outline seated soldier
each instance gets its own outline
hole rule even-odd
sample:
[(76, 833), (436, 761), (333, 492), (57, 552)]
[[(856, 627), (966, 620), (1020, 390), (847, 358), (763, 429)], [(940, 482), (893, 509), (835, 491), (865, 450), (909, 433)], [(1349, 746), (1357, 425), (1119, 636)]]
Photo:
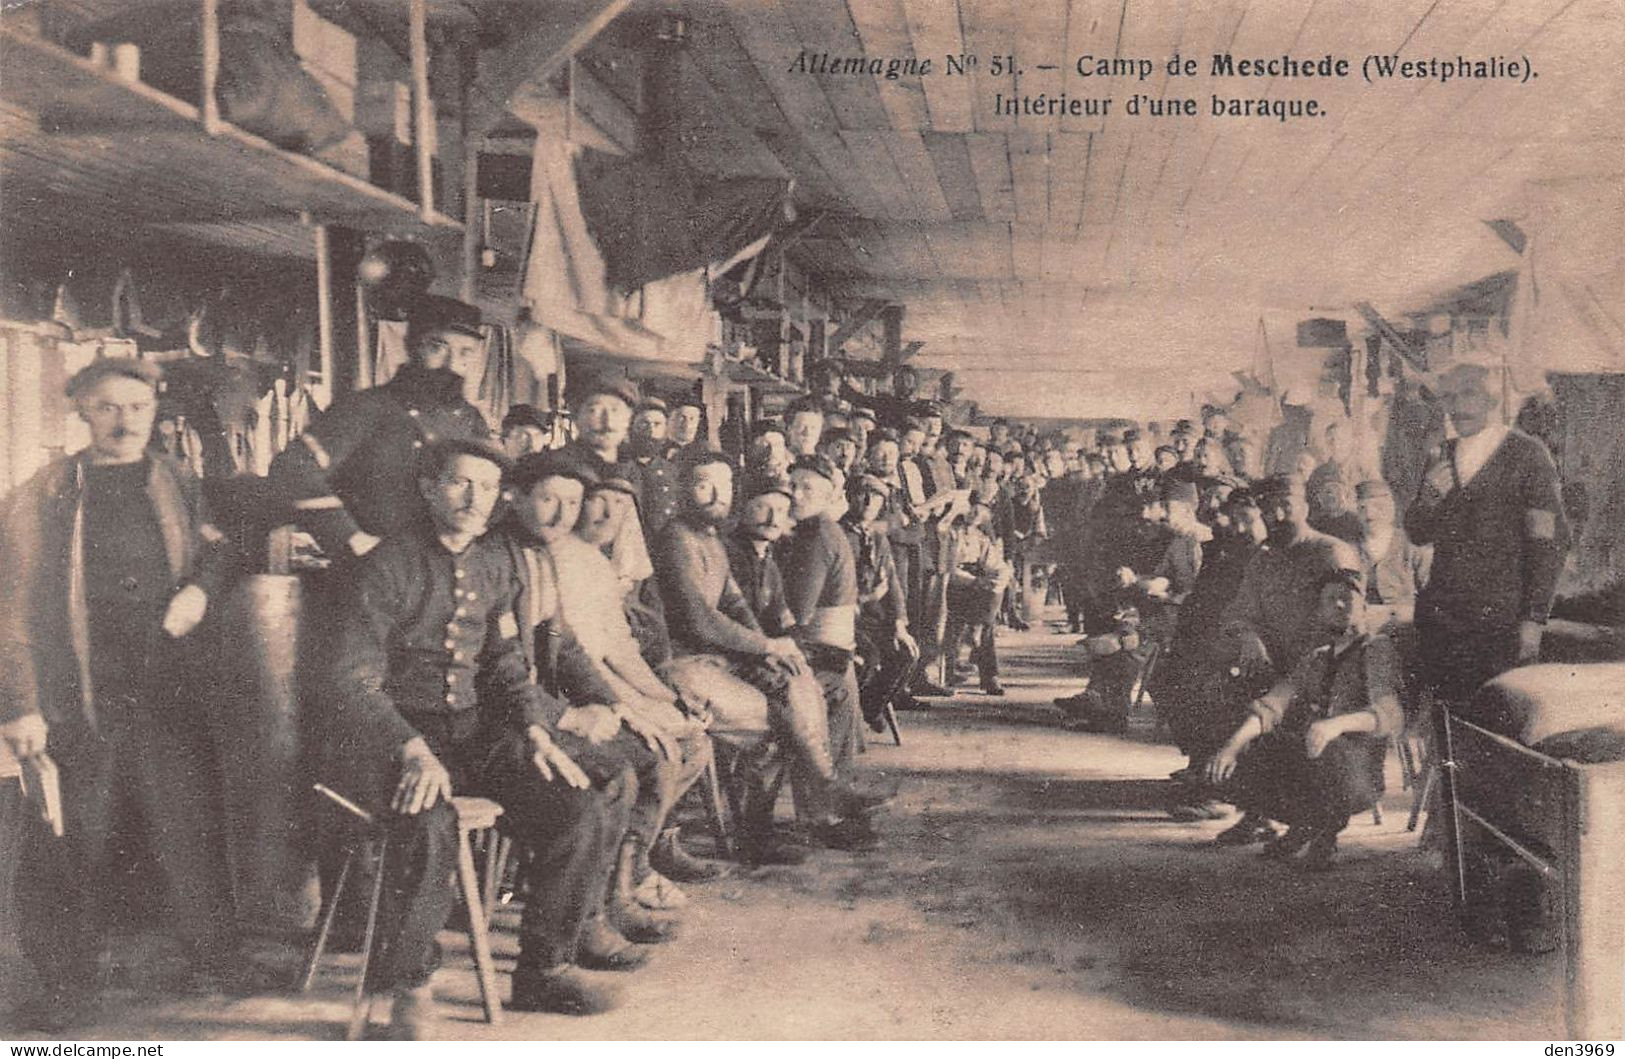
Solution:
[(531, 852), (512, 1008), (582, 1014), (612, 1008), (615, 994), (575, 971), (578, 941), (602, 900), (632, 803), (632, 779), (625, 769), (597, 788), (553, 739), (566, 707), (533, 685), (514, 616), (522, 582), (511, 552), (501, 542), (480, 539), (498, 499), (505, 456), (474, 441), (443, 441), (425, 448), (417, 478), (431, 524), (386, 540), (362, 559), (342, 618), (324, 697), (328, 710), (324, 770), (341, 790), (385, 820), (389, 829), (378, 930), (367, 989), (394, 992), (393, 1031), (410, 1039), (432, 1032), (435, 1011), (429, 981), (439, 959), (435, 937), (452, 911), (457, 838), (453, 791), (492, 797), (503, 805), (502, 825)]
[[(886, 799), (856, 789), (838, 777), (831, 753), (827, 714), (822, 695), (797, 642), (785, 636), (766, 636), (730, 571), (727, 551), (717, 531), (731, 514), (733, 492), (732, 467), (721, 453), (694, 453), (684, 467), (683, 506), (656, 543), (655, 562), (675, 655), (665, 674), (686, 701), (711, 709), (713, 737), (737, 736), (740, 742), (758, 741), (770, 729), (795, 770), (802, 773), (817, 814), (816, 837), (827, 846), (840, 847), (856, 842), (865, 829), (842, 824), (867, 812)], [(747, 814), (741, 838), (742, 856), (757, 864), (781, 856), (769, 831), (772, 806)]]
[(1370, 809), (1382, 795), (1386, 737), (1401, 729), (1400, 672), (1396, 652), (1387, 637), (1365, 633), (1364, 578), (1353, 571), (1335, 571), (1322, 580), (1314, 621), (1320, 645), (1303, 657), (1286, 678), (1252, 703), (1249, 715), (1208, 763), (1207, 774), (1244, 812), (1289, 824), (1289, 831), (1266, 846), (1266, 855), (1282, 859), (1302, 857), (1306, 867), (1323, 871), (1333, 863), (1339, 835), (1354, 814)]
[(991, 510), (979, 497), (968, 517), (968, 522), (956, 535), (955, 563), (947, 587), (947, 621), (944, 639), (951, 675), (957, 683), (959, 649), (968, 632), (973, 642), (972, 656), (984, 694), (1002, 697), (1004, 690), (998, 679), (999, 669), (994, 636), (994, 629), (1000, 604), (1012, 576), (1010, 565), (1004, 559), (1001, 542), (990, 534)]
[(850, 547), (833, 514), (839, 471), (825, 458), (815, 455), (798, 459), (791, 472), (792, 516), (796, 521), (795, 528), (779, 547), (777, 558), (784, 576), (787, 601), (797, 623), (790, 633), (810, 663), (823, 691), (827, 708), (831, 749), (838, 772), (848, 777), (854, 767), (859, 738), (856, 677), (853, 668), (857, 598), (855, 565)]
[(880, 517), (891, 491), (887, 484), (873, 475), (859, 474), (849, 486), (849, 513), (841, 520), (855, 559), (858, 588), (858, 611), (856, 629), (860, 707), (865, 721), (877, 732), (885, 731), (884, 711), (886, 704), (905, 694), (921, 653), (908, 628), (907, 606), (884, 521)]
[[(670, 933), (636, 915), (633, 902), (658, 911), (682, 907), (685, 898), (671, 880), (702, 881), (717, 877), (721, 869), (687, 856), (666, 822), (673, 807), (702, 774), (712, 755), (702, 722), (685, 715), (675, 693), (647, 665), (627, 623), (610, 561), (591, 543), (571, 531), (584, 504), (591, 512), (578, 520), (603, 527), (608, 497), (622, 495), (591, 480), (591, 472), (546, 453), (521, 460), (508, 479), (516, 511), (507, 534), (523, 551), (528, 577), (528, 611), (521, 625), (533, 635), (568, 636), (581, 662), (552, 673), (554, 660), (538, 650), (538, 670), (546, 670), (575, 707), (566, 716), (565, 729), (588, 738), (602, 731), (612, 746), (618, 743), (638, 772), (638, 792), (611, 892), (611, 920), (634, 940), (664, 940)], [(655, 754), (638, 753), (640, 740)]]

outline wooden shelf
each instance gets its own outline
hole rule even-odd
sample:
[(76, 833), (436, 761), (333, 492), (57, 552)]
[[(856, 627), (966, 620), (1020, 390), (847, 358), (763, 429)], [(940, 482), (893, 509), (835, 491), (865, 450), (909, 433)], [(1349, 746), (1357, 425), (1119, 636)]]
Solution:
[(91, 217), (128, 224), (267, 225), (308, 214), (311, 221), (395, 234), (461, 233), (461, 223), (437, 212), (422, 218), (418, 204), (314, 159), (284, 150), (225, 121), (211, 135), (197, 108), (141, 83), (128, 81), (48, 41), (12, 29), (0, 28), (0, 101), (37, 117), (37, 129), (9, 120), (0, 144), (9, 212), (18, 205), (41, 211), (89, 210)]

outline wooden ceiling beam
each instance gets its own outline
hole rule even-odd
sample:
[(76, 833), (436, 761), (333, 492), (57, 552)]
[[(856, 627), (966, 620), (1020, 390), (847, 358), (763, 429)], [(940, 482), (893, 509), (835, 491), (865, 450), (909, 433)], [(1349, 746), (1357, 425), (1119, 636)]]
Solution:
[(833, 352), (838, 352), (843, 343), (859, 330), (874, 320), (891, 304), (884, 299), (872, 299), (867, 301), (827, 339), (827, 347)]
[(555, 4), (535, 5), (529, 26), (504, 44), (481, 54), (472, 90), (468, 126), (473, 136), (478, 136), (498, 124), (506, 112), (507, 102), (526, 81), (545, 81), (559, 72), (572, 57), (590, 44), (597, 35), (631, 6), (634, 0), (597, 0), (586, 8), (561, 8)]

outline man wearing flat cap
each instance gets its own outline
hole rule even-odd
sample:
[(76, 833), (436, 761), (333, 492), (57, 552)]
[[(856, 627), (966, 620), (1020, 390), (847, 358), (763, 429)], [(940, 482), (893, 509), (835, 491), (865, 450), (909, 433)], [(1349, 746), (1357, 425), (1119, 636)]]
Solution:
[(784, 577), (787, 601), (797, 623), (792, 632), (825, 692), (832, 754), (839, 773), (849, 775), (855, 763), (859, 735), (856, 724), (859, 715), (854, 664), (857, 591), (855, 564), (849, 542), (832, 513), (839, 473), (827, 459), (815, 455), (798, 459), (791, 469), (792, 516), (797, 525), (778, 551)]
[(484, 342), (478, 309), (446, 297), (426, 296), (413, 307), (406, 332), (408, 363), (386, 384), (344, 396), (312, 422), (271, 464), (270, 483), (273, 496), (290, 506), (298, 524), (312, 534), (337, 565), (343, 568), (385, 539), (424, 519), (414, 477), (415, 458), (425, 446), (444, 439), (485, 439), (491, 433), (482, 415), (463, 397), (464, 373)]
[[(1310, 528), (1303, 480), (1283, 473), (1264, 479), (1252, 488), (1268, 531), (1266, 546), (1255, 555), (1244, 574), (1236, 596), (1221, 616), (1221, 630), (1229, 639), (1229, 666), (1237, 678), (1237, 690), (1249, 696), (1265, 690), (1290, 672), (1316, 644), (1317, 630), (1315, 619), (1322, 584), (1341, 571), (1361, 572), (1361, 563), (1356, 552), (1348, 543)], [(1242, 844), (1271, 839), (1275, 833), (1265, 818), (1249, 814), (1219, 837), (1222, 844)]]
[(532, 853), (526, 870), (531, 887), (523, 919), (511, 1007), (583, 1015), (613, 1006), (614, 993), (575, 970), (579, 942), (603, 899), (613, 861), (610, 853), (627, 829), (635, 789), (630, 775), (616, 775), (597, 787), (555, 739), (568, 707), (533, 683), (517, 616), (523, 581), (507, 543), (484, 535), (502, 489), (505, 455), (480, 441), (444, 440), (429, 444), (412, 467), (427, 516), (417, 529), (392, 535), (360, 563), (338, 622), (336, 649), (322, 685), (322, 773), (329, 785), (370, 810), (387, 828), (381, 902), (367, 991), (394, 998), (392, 1032), (406, 1040), (436, 1035), (436, 1009), (430, 982), (440, 958), (435, 938), (452, 911), (458, 837), (453, 794), (493, 797), (505, 808), (501, 823)]
[(69, 381), (66, 392), (91, 432), (88, 449), (50, 463), (13, 492), (0, 526), (0, 740), (22, 762), (47, 754), (59, 766), (64, 837), (34, 821), (24, 834), (16, 899), (22, 946), (45, 987), (40, 1014), (66, 1021), (92, 999), (98, 955), (109, 928), (117, 926), (120, 902), (103, 891), (107, 882), (129, 872), (120, 819), (139, 819), (140, 836), (159, 865), (176, 935), (191, 949), (188, 960), (208, 970), (226, 970), (233, 915), (225, 876), (208, 718), (192, 681), (200, 651), (197, 628), (228, 578), (232, 553), (222, 534), (210, 524), (198, 483), (182, 466), (148, 449), (158, 407), (159, 369), (135, 359), (96, 360)]
[(859, 672), (859, 699), (864, 719), (874, 731), (884, 731), (886, 705), (904, 697), (921, 653), (909, 629), (906, 601), (883, 517), (891, 492), (890, 485), (872, 474), (857, 474), (848, 486), (848, 509), (841, 522), (854, 558), (858, 595), (858, 607), (855, 637), (861, 662)]

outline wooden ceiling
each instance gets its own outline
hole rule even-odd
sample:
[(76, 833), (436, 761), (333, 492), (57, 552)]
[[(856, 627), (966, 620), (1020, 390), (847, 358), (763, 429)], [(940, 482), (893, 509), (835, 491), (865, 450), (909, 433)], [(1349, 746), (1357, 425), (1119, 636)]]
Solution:
[[(1516, 215), (1531, 184), (1625, 170), (1625, 80), (1604, 57), (1625, 55), (1625, 11), (1616, 0), (796, 0), (717, 0), (687, 5), (691, 33), (680, 60), (682, 93), (700, 101), (680, 134), (691, 164), (714, 174), (791, 174), (804, 208), (828, 212), (792, 252), (854, 297), (884, 297), (906, 304), (905, 340), (925, 340), (921, 363), (955, 370), (971, 398), (1009, 412), (1093, 415), (1172, 407), (1250, 362), (1261, 313), (1334, 309), (1365, 299), (1388, 308), (1517, 263), (1481, 220)], [(1357, 70), (1366, 53), (1398, 53), (1402, 58), (1529, 55), (1539, 76), (1527, 83), (1409, 81), (1365, 84)], [(1345, 80), (1290, 81), (1207, 77), (1212, 54), (1251, 57), (1347, 55), (1357, 74)], [(926, 77), (821, 76), (792, 69), (800, 51), (841, 57), (932, 59)], [(1327, 116), (1290, 121), (1210, 116), (1212, 94), (1233, 98), (1318, 98)], [(995, 96), (1113, 97), (1107, 117), (1012, 117), (997, 112)], [(1152, 58), (1156, 71), (1144, 80), (1079, 76), (1073, 64), (1083, 56)], [(1197, 117), (1130, 117), (1122, 111), (1132, 95), (1194, 97)], [(1174, 52), (1198, 59), (1199, 77), (1169, 77), (1163, 65)], [(945, 55), (977, 55), (975, 75), (946, 75)], [(991, 75), (997, 55), (1014, 56), (1019, 74)]]

